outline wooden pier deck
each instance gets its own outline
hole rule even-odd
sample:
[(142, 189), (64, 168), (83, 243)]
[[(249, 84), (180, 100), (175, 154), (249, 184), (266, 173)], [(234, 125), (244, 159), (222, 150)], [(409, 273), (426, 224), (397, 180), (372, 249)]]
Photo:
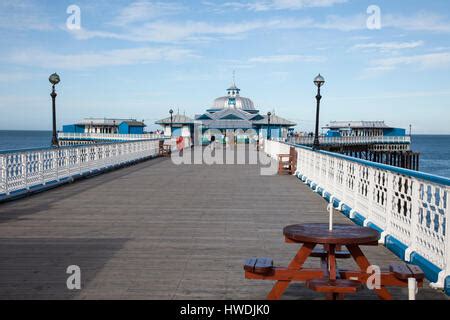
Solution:
[[(169, 158), (159, 158), (130, 167), (65, 186), (28, 198), (0, 205), (0, 299), (264, 299), (272, 286), (272, 282), (244, 280), (243, 261), (253, 256), (273, 257), (276, 264), (288, 264), (299, 247), (284, 243), (282, 228), (290, 223), (327, 222), (326, 202), (293, 176), (261, 176), (259, 165), (174, 165)], [(370, 247), (364, 249), (372, 263), (384, 266), (398, 259), (384, 247)], [(305, 288), (303, 284), (292, 284), (283, 299), (323, 299), (323, 295), (315, 293)], [(69, 291), (66, 286), (66, 267), (77, 264), (81, 268), (82, 290)], [(444, 294), (427, 286), (419, 292), (418, 299), (448, 299)], [(365, 290), (349, 299), (377, 299), (373, 292)], [(395, 299), (407, 299), (407, 289), (392, 289)], [(342, 215), (335, 219), (341, 223), (351, 223)], [(307, 263), (315, 266), (320, 262), (313, 260)], [(355, 267), (352, 262), (346, 260), (345, 265)]]

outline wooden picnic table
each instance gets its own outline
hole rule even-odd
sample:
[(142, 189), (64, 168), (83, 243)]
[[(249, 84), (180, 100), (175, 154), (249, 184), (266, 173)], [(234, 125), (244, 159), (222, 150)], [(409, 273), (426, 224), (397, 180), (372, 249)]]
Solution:
[[(351, 225), (334, 225), (332, 232), (327, 224), (312, 224), (293, 225), (285, 227), (283, 233), (288, 244), (303, 244), (287, 268), (275, 268), (271, 259), (263, 258), (247, 260), (245, 268), (247, 279), (277, 280), (268, 296), (268, 300), (279, 300), (292, 281), (304, 281), (309, 289), (326, 294), (327, 300), (343, 299), (345, 294), (356, 293), (367, 281), (370, 276), (367, 269), (372, 265), (359, 247), (362, 246), (377, 246), (380, 236), (378, 232), (370, 228)], [(415, 278), (421, 287), (424, 276), (420, 268), (403, 264), (398, 264), (391, 267), (389, 272), (382, 272), (380, 276), (380, 287), (373, 289), (379, 298), (385, 300), (389, 300), (393, 298), (385, 286), (395, 286), (404, 287), (408, 286), (408, 278)], [(336, 259), (345, 259), (353, 258), (360, 270), (350, 271), (338, 269)], [(302, 267), (309, 257), (321, 258), (320, 268), (308, 269)], [(319, 244), (324, 247), (315, 250)], [(345, 246), (348, 251), (341, 249)]]

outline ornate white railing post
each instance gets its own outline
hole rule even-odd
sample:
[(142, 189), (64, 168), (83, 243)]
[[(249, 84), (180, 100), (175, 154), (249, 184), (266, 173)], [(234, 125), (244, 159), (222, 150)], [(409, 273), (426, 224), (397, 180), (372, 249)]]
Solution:
[(374, 200), (376, 190), (376, 186), (378, 175), (381, 173), (377, 170), (379, 169), (372, 168), (368, 167), (370, 168), (367, 168), (368, 172), (368, 180), (367, 201), (367, 205), (368, 209), (365, 213), (365, 217), (366, 219), (364, 223), (365, 227), (369, 222), (373, 222), (372, 218), (372, 214), (376, 209), (374, 208), (375, 198)]
[(315, 180), (317, 181), (318, 171), (318, 166), (317, 162), (320, 161), (319, 154), (316, 152), (314, 152), (313, 157), (313, 175)]
[(103, 152), (104, 166), (108, 166), (109, 160), (110, 149), (110, 145), (104, 145), (103, 148)]
[(115, 162), (117, 163), (121, 162), (124, 155), (124, 146), (123, 144), (119, 144), (118, 147), (118, 152), (119, 156), (117, 161)]
[[(338, 175), (338, 159), (336, 158), (331, 158), (330, 156), (330, 158), (333, 162), (333, 166), (329, 167), (332, 169), (333, 173), (333, 181), (331, 181), (331, 185), (332, 185), (331, 189), (333, 190), (333, 196), (337, 197), (336, 196), (337, 185)], [(333, 205), (333, 202), (330, 204)]]
[(21, 171), (21, 173), (22, 187), (26, 189), (28, 188), (28, 184), (27, 165), (27, 157), (25, 153), (24, 153), (20, 155)]
[(310, 180), (313, 174), (314, 166), (314, 153), (310, 152), (308, 152), (307, 155), (307, 173), (306, 175)]
[(69, 175), (70, 173), (70, 169), (69, 171), (70, 165), (70, 156), (69, 149), (64, 149), (66, 148), (62, 149), (62, 154), (64, 161), (63, 160), (63, 165), (66, 171), (66, 174), (64, 175)]
[(0, 194), (7, 194), (7, 179), (6, 158), (4, 155), (0, 155)]
[(57, 150), (53, 150), (51, 154), (52, 154), (52, 159), (53, 169), (55, 173), (55, 178), (58, 182), (59, 180), (59, 169), (58, 156), (58, 152)]
[(297, 157), (297, 172), (302, 172), (303, 168), (302, 161), (303, 156), (302, 155), (301, 149), (297, 148), (296, 147)]
[(79, 148), (76, 149), (75, 158), (76, 156), (75, 160), (75, 164), (74, 165), (78, 167), (78, 174), (81, 174), (81, 149)]
[(417, 238), (419, 223), (420, 205), (421, 201), (420, 196), (421, 181), (417, 179), (411, 179), (412, 194), (410, 213), (411, 217), (410, 218), (410, 243), (409, 247), (405, 250), (405, 261), (411, 261), (411, 254), (417, 250), (417, 243), (418, 239)]
[(101, 167), (102, 165), (103, 159), (102, 155), (103, 156), (102, 152), (103, 150), (103, 145), (99, 145), (101, 146), (96, 146), (94, 150), (95, 155), (96, 159), (95, 162), (95, 167), (96, 169)]
[(98, 149), (100, 161), (99, 162), (98, 167), (104, 167), (106, 162), (105, 161), (105, 145), (101, 145)]
[(45, 184), (44, 173), (43, 174), (44, 170), (43, 155), (43, 151), (39, 151), (38, 154), (38, 169), (39, 179), (40, 183), (44, 185)]
[(327, 157), (325, 155), (321, 155), (320, 158), (321, 158), (320, 175), (319, 184), (322, 188), (327, 189), (328, 179), (329, 169), (329, 165)]
[[(350, 189), (350, 183), (352, 175), (351, 176), (351, 171), (352, 167), (350, 162), (346, 161), (343, 163), (344, 173), (342, 180), (344, 185), (342, 187), (343, 198), (342, 201), (348, 204), (353, 204), (353, 193)], [(351, 195), (348, 194), (351, 192)]]
[(392, 211), (394, 207), (394, 176), (391, 172), (387, 172), (386, 175), (387, 182), (386, 183), (387, 188), (386, 195), (386, 205), (385, 226), (384, 230), (381, 234), (380, 239), (380, 244), (385, 244), (386, 237), (391, 234), (392, 225), (391, 224)]

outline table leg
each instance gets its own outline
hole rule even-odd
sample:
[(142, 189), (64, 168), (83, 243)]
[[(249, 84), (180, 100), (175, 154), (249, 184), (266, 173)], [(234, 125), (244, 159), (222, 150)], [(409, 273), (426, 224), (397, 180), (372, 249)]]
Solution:
[[(294, 258), (289, 265), (287, 269), (292, 269), (297, 270), (301, 269), (303, 265), (307, 259), (310, 255), (316, 245), (309, 243), (305, 243), (298, 252)], [(291, 281), (281, 280), (283, 281), (277, 281), (270, 292), (267, 297), (268, 300), (279, 300), (289, 285)]]
[[(328, 247), (328, 261), (329, 279), (332, 280), (336, 280), (337, 276), (336, 258), (335, 255), (336, 245), (330, 244)], [(327, 300), (337, 300), (339, 294), (333, 293), (327, 295)]]
[(329, 245), (328, 254), (328, 259), (329, 275), (329, 279), (332, 280), (336, 280), (337, 274), (336, 267), (336, 263), (335, 250), (336, 246), (334, 245)]
[[(347, 245), (347, 247), (353, 258), (363, 273), (366, 273), (368, 269), (371, 265), (367, 258), (361, 250), (358, 245)], [(374, 290), (380, 299), (385, 300), (392, 300), (392, 296), (387, 289), (383, 286), (382, 285), (380, 289), (374, 289)]]
[[(324, 278), (329, 278), (330, 274), (329, 269), (329, 263), (328, 254), (327, 256), (323, 256), (321, 259), (321, 267), (324, 273)], [(332, 294), (327, 294), (325, 295), (327, 300), (332, 300), (333, 298)], [(329, 247), (328, 245), (324, 245), (324, 251), (325, 249), (328, 253), (329, 251)]]

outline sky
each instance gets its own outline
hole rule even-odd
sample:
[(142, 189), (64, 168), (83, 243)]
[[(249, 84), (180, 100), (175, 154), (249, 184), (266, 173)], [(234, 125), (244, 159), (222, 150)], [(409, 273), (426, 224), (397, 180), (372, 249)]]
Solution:
[(192, 117), (205, 111), (217, 97), (225, 95), (227, 87), (233, 82), (233, 71), (242, 96), (250, 97), (262, 113), (270, 111), (298, 123), (297, 130), (310, 132), (314, 126), (316, 89), (312, 80), (320, 72), (327, 82), (322, 91), (321, 126), (333, 120), (385, 120), (388, 125), (406, 128), (412, 125), (413, 133), (450, 134), (450, 2), (446, 0), (423, 1), (419, 0), (304, 0), (156, 1), (144, 0), (130, 1), (0, 0), (0, 130), (51, 130), (51, 105), (49, 75), (55, 71), (61, 76), (61, 83), (57, 85), (57, 127), (75, 122), (85, 117), (130, 118), (145, 120), (151, 130), (158, 127), (152, 123), (167, 116), (169, 108)]

